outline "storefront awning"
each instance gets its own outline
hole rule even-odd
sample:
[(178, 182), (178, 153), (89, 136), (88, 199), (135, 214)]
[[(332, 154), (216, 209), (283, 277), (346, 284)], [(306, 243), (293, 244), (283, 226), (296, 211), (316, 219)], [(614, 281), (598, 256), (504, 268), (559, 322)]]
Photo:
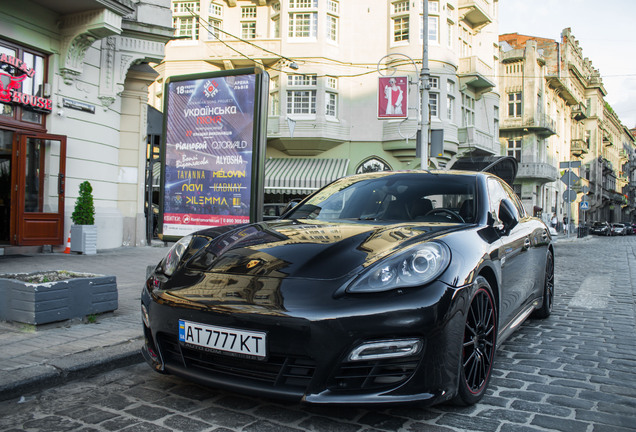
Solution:
[(349, 162), (347, 159), (319, 159), (297, 158), (271, 158), (266, 160), (265, 167), (265, 193), (308, 194), (337, 179), (346, 175)]

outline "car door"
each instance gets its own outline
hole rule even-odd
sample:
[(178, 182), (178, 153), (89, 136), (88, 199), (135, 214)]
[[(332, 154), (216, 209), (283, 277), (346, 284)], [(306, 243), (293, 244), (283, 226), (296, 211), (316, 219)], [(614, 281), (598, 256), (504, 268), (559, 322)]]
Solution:
[[(506, 234), (502, 234), (499, 253), (501, 266), (500, 309), (500, 328), (503, 329), (516, 315), (527, 298), (527, 293), (531, 286), (529, 270), (531, 266), (526, 260), (530, 259), (529, 251), (531, 247), (531, 237), (532, 231), (526, 222), (524, 215), (519, 215), (520, 221)], [(500, 180), (494, 177), (488, 177), (488, 187), (490, 212), (497, 223), (499, 219), (499, 212), (501, 201), (510, 197), (503, 184)]]

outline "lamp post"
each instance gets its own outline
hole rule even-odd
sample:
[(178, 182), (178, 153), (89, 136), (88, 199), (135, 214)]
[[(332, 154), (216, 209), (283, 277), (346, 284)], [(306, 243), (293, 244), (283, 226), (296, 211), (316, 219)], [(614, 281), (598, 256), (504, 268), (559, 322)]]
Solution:
[(420, 89), (421, 117), (419, 127), (419, 141), (421, 161), (421, 169), (428, 170), (428, 159), (429, 145), (428, 141), (429, 133), (428, 92), (430, 84), (430, 71), (428, 67), (428, 0), (422, 1), (423, 11), (423, 33), (422, 40), (423, 44), (422, 65), (420, 72)]

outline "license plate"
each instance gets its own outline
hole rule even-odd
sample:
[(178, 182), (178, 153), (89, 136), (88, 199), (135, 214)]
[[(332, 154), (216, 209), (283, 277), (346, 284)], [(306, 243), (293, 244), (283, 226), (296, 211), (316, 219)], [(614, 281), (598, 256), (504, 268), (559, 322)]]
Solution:
[(214, 326), (182, 320), (179, 320), (179, 340), (184, 343), (228, 353), (240, 354), (262, 358), (266, 357), (266, 333), (242, 330), (230, 328)]

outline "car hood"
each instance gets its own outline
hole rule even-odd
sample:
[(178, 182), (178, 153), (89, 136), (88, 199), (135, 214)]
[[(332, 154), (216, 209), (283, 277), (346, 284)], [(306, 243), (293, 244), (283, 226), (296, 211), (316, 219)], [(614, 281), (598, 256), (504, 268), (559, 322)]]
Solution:
[[(190, 273), (194, 271), (265, 277), (314, 279), (318, 280), (335, 279), (358, 273), (362, 269), (402, 248), (465, 228), (467, 225), (434, 223), (400, 224), (339, 223), (303, 220), (284, 220), (245, 225), (224, 233), (212, 239), (205, 249), (196, 254), (188, 263), (185, 270)], [(203, 231), (197, 235), (207, 236), (209, 232)]]

